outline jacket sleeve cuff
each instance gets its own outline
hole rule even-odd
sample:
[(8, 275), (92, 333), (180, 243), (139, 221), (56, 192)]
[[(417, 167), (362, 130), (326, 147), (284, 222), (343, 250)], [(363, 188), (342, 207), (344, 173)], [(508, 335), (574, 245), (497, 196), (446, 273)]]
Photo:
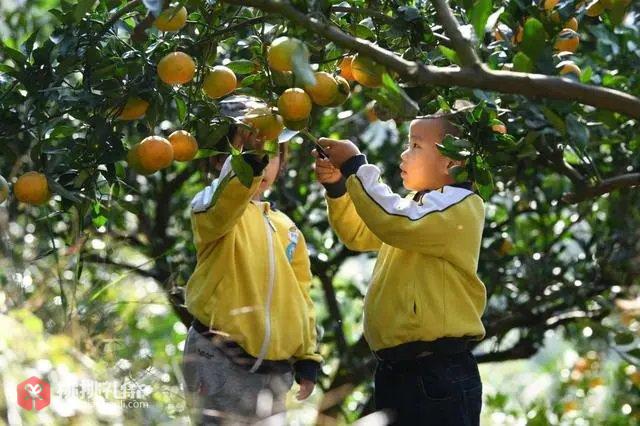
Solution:
[(318, 374), (320, 367), (320, 363), (316, 361), (310, 360), (298, 360), (293, 364), (295, 381), (299, 384), (302, 379), (306, 379), (315, 383), (317, 382)]
[(261, 175), (264, 170), (268, 164), (269, 158), (267, 154), (261, 156), (251, 153), (243, 153), (243, 159), (252, 167), (254, 177)]
[(345, 178), (345, 179), (354, 174), (358, 171), (359, 167), (367, 163), (366, 156), (363, 154), (359, 154), (350, 158), (345, 162), (342, 165), (340, 169), (342, 174)]
[(341, 177), (341, 179), (334, 183), (323, 183), (323, 185), (329, 198), (339, 198), (347, 192), (346, 185), (346, 181), (344, 177)]

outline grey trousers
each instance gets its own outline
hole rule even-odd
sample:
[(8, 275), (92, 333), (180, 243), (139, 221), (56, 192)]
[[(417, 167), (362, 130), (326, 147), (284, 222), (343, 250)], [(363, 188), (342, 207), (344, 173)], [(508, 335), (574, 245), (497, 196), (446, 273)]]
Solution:
[(186, 387), (185, 392), (192, 422), (198, 425), (286, 425), (286, 396), (293, 383), (293, 372), (279, 374), (260, 374), (252, 373), (235, 364), (207, 338), (190, 327), (184, 350), (183, 371)]

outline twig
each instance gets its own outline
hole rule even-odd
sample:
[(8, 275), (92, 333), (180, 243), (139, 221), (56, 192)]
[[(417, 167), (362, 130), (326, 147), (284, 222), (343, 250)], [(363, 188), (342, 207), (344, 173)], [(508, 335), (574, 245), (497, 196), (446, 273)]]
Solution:
[(454, 49), (458, 54), (464, 67), (478, 68), (481, 66), (481, 62), (473, 46), (472, 41), (465, 38), (462, 33), (458, 22), (448, 4), (446, 0), (433, 0), (432, 2), (439, 20), (443, 26), (450, 39)]
[(640, 186), (640, 173), (632, 173), (618, 176), (603, 181), (597, 185), (579, 189), (575, 192), (567, 194), (562, 197), (563, 201), (570, 203), (576, 203), (608, 193), (609, 193), (617, 189), (634, 187), (635, 186)]

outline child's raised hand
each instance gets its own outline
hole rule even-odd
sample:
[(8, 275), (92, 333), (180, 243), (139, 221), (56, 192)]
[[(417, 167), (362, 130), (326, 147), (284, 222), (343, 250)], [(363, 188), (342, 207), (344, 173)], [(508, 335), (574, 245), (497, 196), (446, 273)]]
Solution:
[(312, 155), (316, 158), (315, 165), (315, 171), (318, 181), (323, 184), (330, 184), (338, 182), (342, 177), (340, 170), (333, 165), (329, 159), (320, 157), (320, 155), (316, 149), (312, 150)]
[(349, 159), (361, 153), (357, 146), (350, 140), (338, 140), (326, 138), (318, 138), (318, 143), (323, 149), (331, 163), (338, 169)]
[(262, 152), (264, 148), (264, 138), (258, 136), (257, 130), (250, 130), (242, 127), (238, 127), (235, 133), (232, 144), (235, 148), (240, 149), (244, 147), (249, 150), (252, 150), (258, 153)]
[(315, 383), (311, 381), (306, 379), (302, 379), (300, 382), (300, 387), (296, 396), (297, 400), (300, 401), (307, 399), (310, 396), (314, 389), (315, 385)]

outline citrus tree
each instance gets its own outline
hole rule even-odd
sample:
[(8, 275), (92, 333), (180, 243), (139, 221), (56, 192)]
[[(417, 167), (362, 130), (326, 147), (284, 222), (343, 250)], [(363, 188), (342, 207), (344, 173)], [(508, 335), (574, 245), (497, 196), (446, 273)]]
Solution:
[[(400, 188), (396, 161), (407, 135), (406, 120), (440, 110), (459, 110), (464, 132), (458, 137), (447, 136), (439, 148), (454, 159), (466, 159), (466, 166), (450, 170), (458, 180), (472, 179), (488, 206), (479, 273), (488, 288), (489, 303), (484, 320), (488, 338), (477, 350), (480, 362), (527, 358), (536, 353), (549, 330), (559, 329), (578, 337), (588, 325), (591, 336), (633, 363), (640, 358), (634, 346), (639, 323), (617, 307), (617, 301), (636, 297), (640, 272), (639, 227), (640, 139), (640, 102), (638, 5), (626, 0), (547, 0), (540, 2), (477, 0), (311, 2), (270, 0), (184, 1), (170, 4), (156, 0), (63, 0), (59, 2), (27, 1), (33, 9), (6, 6), (0, 60), (0, 190), (3, 261), (2, 283), (13, 308), (27, 306), (45, 320), (49, 332), (64, 332), (74, 325), (88, 329), (86, 345), (100, 345), (125, 312), (108, 307), (107, 299), (134, 274), (154, 280), (165, 294), (178, 320), (188, 326), (192, 318), (183, 305), (182, 288), (195, 264), (188, 209), (191, 197), (214, 177), (222, 157), (233, 155), (232, 167), (243, 182), (252, 171), (229, 141), (229, 129), (237, 125), (254, 128), (270, 141), (290, 144), (289, 168), (271, 197), (300, 227), (309, 243), (322, 333), (322, 351), (329, 360), (321, 386), (335, 395), (322, 405), (325, 415), (352, 419), (370, 409), (368, 378), (373, 362), (361, 333), (360, 315), (366, 280), (344, 272), (355, 254), (346, 249), (329, 230), (321, 189), (314, 179), (310, 154), (317, 136), (355, 139), (372, 162), (382, 165), (391, 186)], [(252, 96), (265, 103), (231, 117), (222, 105), (233, 96)], [(39, 287), (23, 291), (26, 276)], [(122, 273), (116, 280), (104, 271)]]

